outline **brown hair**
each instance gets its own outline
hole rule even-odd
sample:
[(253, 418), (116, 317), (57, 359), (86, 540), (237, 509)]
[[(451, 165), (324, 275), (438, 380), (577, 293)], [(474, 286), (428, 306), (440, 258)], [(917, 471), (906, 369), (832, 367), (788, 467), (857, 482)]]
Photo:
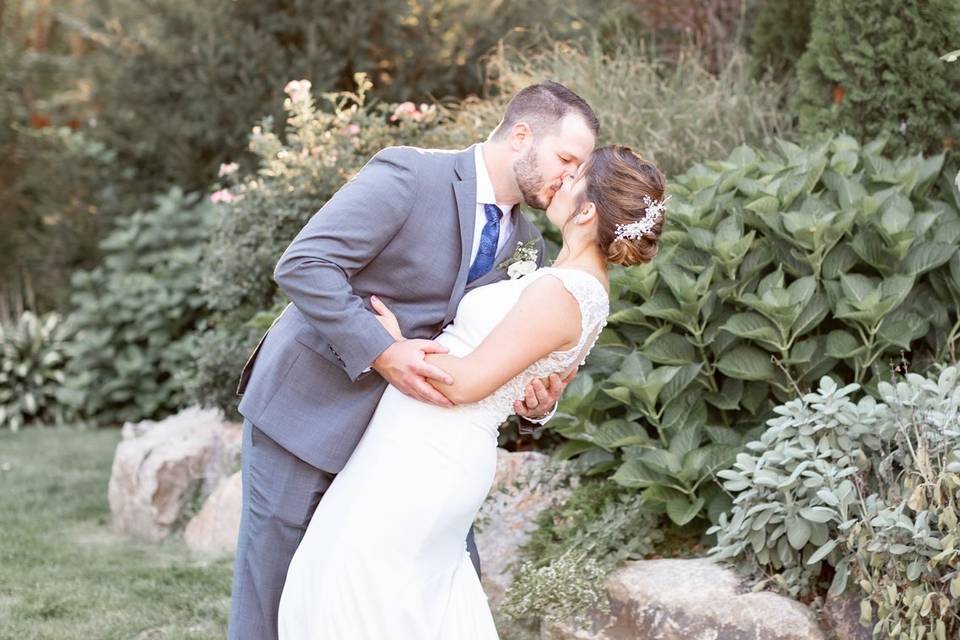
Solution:
[(502, 120), (492, 135), (492, 139), (502, 139), (517, 122), (527, 122), (536, 137), (553, 127), (569, 113), (574, 112), (581, 116), (596, 136), (600, 128), (599, 120), (588, 103), (575, 93), (560, 83), (549, 81), (531, 85), (518, 92), (508, 103)]
[(649, 231), (638, 238), (616, 238), (617, 225), (626, 225), (640, 220), (646, 213), (647, 204), (644, 200), (645, 196), (655, 202), (663, 201), (666, 184), (665, 177), (656, 166), (625, 146), (611, 145), (596, 149), (590, 157), (585, 173), (588, 182), (584, 200), (595, 203), (598, 214), (597, 242), (610, 263), (630, 266), (651, 261), (657, 253), (657, 244), (665, 219), (665, 211)]

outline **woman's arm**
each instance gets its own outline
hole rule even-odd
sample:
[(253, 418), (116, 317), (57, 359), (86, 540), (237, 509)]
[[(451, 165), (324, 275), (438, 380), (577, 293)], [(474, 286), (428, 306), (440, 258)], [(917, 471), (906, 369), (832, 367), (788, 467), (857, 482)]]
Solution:
[(578, 302), (557, 277), (545, 274), (525, 289), (516, 304), (478, 347), (465, 357), (433, 354), (427, 355), (426, 361), (439, 367), (452, 376), (454, 383), (449, 385), (433, 380), (427, 380), (455, 404), (471, 403), (483, 399), (538, 360), (555, 351), (574, 347), (579, 341), (581, 330), (581, 316)]

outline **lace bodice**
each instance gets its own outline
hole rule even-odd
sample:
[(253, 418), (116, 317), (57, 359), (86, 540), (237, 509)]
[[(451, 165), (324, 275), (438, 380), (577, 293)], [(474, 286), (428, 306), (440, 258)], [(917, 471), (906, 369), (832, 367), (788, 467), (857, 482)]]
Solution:
[(567, 371), (584, 361), (606, 322), (609, 311), (609, 297), (602, 284), (590, 274), (577, 269), (545, 267), (514, 280), (506, 280), (471, 290), (461, 300), (454, 322), (443, 331), (436, 340), (449, 348), (451, 355), (463, 356), (475, 349), (514, 306), (525, 288), (541, 277), (552, 276), (557, 278), (578, 302), (581, 314), (581, 333), (577, 344), (571, 349), (553, 352), (533, 364), (475, 405), (496, 415), (497, 425), (514, 413), (513, 402), (523, 397), (524, 388), (532, 380)]

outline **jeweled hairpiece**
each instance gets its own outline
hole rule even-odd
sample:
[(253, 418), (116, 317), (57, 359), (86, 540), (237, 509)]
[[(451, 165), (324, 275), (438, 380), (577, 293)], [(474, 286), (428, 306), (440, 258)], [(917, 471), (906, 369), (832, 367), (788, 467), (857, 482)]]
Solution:
[(666, 203), (670, 197), (669, 195), (661, 200), (654, 201), (648, 195), (644, 195), (643, 200), (646, 206), (644, 215), (637, 221), (627, 224), (616, 224), (615, 239), (639, 239), (652, 230), (653, 228), (662, 218)]

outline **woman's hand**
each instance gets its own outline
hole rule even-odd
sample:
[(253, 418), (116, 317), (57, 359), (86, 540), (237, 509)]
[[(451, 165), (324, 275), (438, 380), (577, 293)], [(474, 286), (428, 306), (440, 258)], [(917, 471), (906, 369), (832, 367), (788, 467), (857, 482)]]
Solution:
[(388, 333), (396, 340), (400, 341), (404, 340), (396, 317), (382, 301), (376, 296), (371, 296), (370, 300), (372, 309), (377, 313), (377, 319)]

